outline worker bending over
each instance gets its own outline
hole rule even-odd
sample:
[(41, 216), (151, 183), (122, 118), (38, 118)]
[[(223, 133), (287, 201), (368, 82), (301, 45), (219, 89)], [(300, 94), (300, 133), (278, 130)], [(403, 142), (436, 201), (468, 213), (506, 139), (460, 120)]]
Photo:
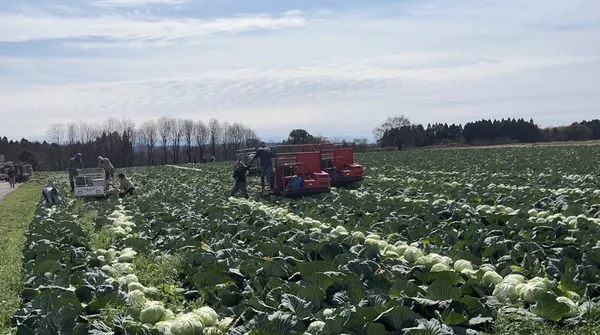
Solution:
[(51, 186), (46, 186), (42, 191), (43, 196), (46, 201), (46, 205), (51, 207), (55, 205), (58, 205), (60, 201), (59, 194), (57, 189)]
[(252, 161), (259, 159), (260, 170), (261, 174), (261, 186), (264, 193), (265, 189), (265, 175), (268, 179), (268, 183), (272, 191), (274, 188), (274, 173), (272, 163), (273, 154), (270, 147), (266, 147), (266, 143), (261, 141), (260, 148), (257, 148), (256, 153), (251, 160)]
[(98, 162), (98, 168), (100, 168), (104, 169), (105, 173), (105, 180), (107, 181), (111, 180), (111, 185), (115, 186), (115, 173), (114, 166), (113, 166), (108, 158), (103, 158), (102, 156), (98, 156), (97, 160)]
[(120, 183), (120, 188), (121, 192), (119, 193), (119, 197), (122, 198), (126, 196), (127, 195), (134, 195), (135, 191), (135, 187), (131, 180), (124, 175), (126, 174), (120, 173), (118, 176)]
[(74, 180), (77, 175), (78, 175), (79, 171), (79, 170), (83, 169), (84, 165), (83, 166), (82, 156), (79, 152), (76, 155), (69, 160), (68, 167), (69, 177), (71, 189), (71, 192), (74, 192)]
[(232, 197), (236, 195), (240, 190), (244, 197), (248, 199), (247, 182), (247, 175), (249, 167), (243, 164), (241, 160), (238, 160), (235, 168), (233, 174), (234, 180), (235, 178), (233, 189), (232, 187), (231, 195)]

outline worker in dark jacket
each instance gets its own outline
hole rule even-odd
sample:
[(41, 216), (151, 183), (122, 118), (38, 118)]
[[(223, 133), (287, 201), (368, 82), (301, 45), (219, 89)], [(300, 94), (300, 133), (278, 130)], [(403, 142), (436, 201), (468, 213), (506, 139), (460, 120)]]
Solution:
[(272, 163), (273, 154), (271, 148), (267, 147), (265, 142), (261, 142), (260, 147), (256, 149), (256, 153), (251, 161), (258, 159), (260, 168), (261, 176), (261, 186), (264, 193), (265, 190), (265, 175), (268, 179), (268, 182), (271, 189), (274, 190), (274, 173)]
[(11, 188), (15, 188), (16, 180), (16, 174), (17, 174), (14, 168), (12, 168), (12, 167), (8, 169), (7, 174), (9, 185)]
[(241, 191), (244, 197), (248, 199), (247, 182), (247, 175), (249, 167), (243, 164), (241, 160), (238, 160), (235, 168), (233, 174), (234, 179), (235, 179), (233, 187), (231, 193), (232, 198), (237, 192)]
[(74, 180), (75, 178), (78, 174), (78, 170), (84, 169), (83, 168), (82, 154), (78, 153), (77, 152), (76, 156), (70, 159), (68, 165), (69, 178), (70, 180), (71, 192), (75, 191), (74, 190)]

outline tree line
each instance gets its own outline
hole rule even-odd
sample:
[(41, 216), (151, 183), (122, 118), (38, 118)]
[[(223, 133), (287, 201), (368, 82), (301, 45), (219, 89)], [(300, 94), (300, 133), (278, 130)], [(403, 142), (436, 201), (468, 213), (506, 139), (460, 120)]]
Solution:
[(463, 125), (442, 123), (429, 124), (425, 127), (420, 124), (413, 124), (405, 115), (396, 115), (387, 119), (372, 131), (379, 147), (391, 147), (400, 150), (411, 147), (421, 147), (437, 145), (459, 144), (480, 145), (569, 141), (600, 140), (600, 120), (596, 119), (589, 121), (575, 122), (567, 126), (549, 127), (541, 128), (532, 119), (528, 120), (511, 118), (496, 120), (484, 119), (467, 123)]
[(130, 119), (110, 118), (100, 123), (90, 123), (81, 121), (65, 124), (53, 124), (47, 130), (47, 141), (39, 142), (31, 142), (24, 138), (19, 141), (11, 141), (6, 137), (0, 138), (0, 154), (4, 155), (6, 160), (30, 163), (35, 170), (66, 170), (68, 159), (81, 152), (86, 167), (97, 166), (96, 160), (98, 156), (109, 157), (115, 167), (125, 167), (162, 164), (199, 163), (210, 161), (213, 155), (217, 161), (234, 159), (236, 150), (246, 147), (255, 147), (261, 142), (256, 132), (240, 123), (221, 122), (214, 118), (205, 123), (201, 120), (182, 119), (171, 117), (162, 117), (158, 119), (147, 121), (138, 126)]
[[(259, 146), (260, 139), (256, 132), (240, 123), (221, 122), (213, 118), (208, 121), (162, 117), (155, 120), (147, 121), (138, 126), (131, 120), (112, 118), (97, 124), (80, 121), (67, 124), (53, 124), (47, 130), (47, 141), (33, 142), (23, 138), (19, 141), (10, 140), (5, 137), (0, 138), (0, 153), (7, 160), (32, 164), (34, 170), (65, 170), (68, 159), (78, 153), (82, 153), (85, 166), (95, 166), (97, 156), (109, 157), (116, 167), (125, 167), (174, 163), (207, 162), (214, 155), (217, 160), (234, 160), (236, 149)], [(600, 140), (600, 120), (575, 122), (567, 126), (541, 128), (532, 120), (510, 118), (498, 120), (485, 119), (461, 124), (436, 123), (425, 126), (413, 123), (402, 114), (388, 118), (372, 131), (377, 143), (372, 146), (366, 138), (357, 138), (351, 141), (358, 151), (372, 150), (377, 147), (398, 149), (455, 144), (479, 145), (568, 141)], [(303, 129), (293, 129), (282, 143), (287, 144), (298, 144), (332, 142), (344, 142), (344, 140), (311, 134)]]

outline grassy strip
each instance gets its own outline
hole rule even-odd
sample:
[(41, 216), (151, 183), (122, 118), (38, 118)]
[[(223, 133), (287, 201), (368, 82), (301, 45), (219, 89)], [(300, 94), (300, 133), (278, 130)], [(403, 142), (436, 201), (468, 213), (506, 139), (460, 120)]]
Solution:
[(4, 334), (10, 332), (11, 322), (14, 312), (19, 308), (22, 288), (22, 257), (23, 247), (26, 240), (25, 234), (34, 215), (40, 199), (40, 195), (41, 185), (32, 183), (26, 183), (7, 196), (5, 200), (0, 203), (0, 333)]
[(562, 327), (558, 327), (549, 323), (541, 323), (533, 320), (529, 320), (514, 316), (502, 316), (497, 320), (496, 329), (492, 334), (495, 335), (513, 335), (517, 334), (538, 335), (596, 335), (600, 334), (600, 310), (592, 310), (584, 315), (584, 317), (586, 324), (582, 326), (570, 328)]

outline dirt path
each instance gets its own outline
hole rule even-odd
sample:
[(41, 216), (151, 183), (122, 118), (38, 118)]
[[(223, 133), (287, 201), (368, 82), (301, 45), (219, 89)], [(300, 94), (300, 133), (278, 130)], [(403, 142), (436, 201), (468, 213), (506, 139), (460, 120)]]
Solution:
[(0, 201), (1, 203), (8, 194), (9, 194), (21, 185), (22, 184), (16, 184), (16, 187), (11, 189), (8, 182), (0, 182)]

